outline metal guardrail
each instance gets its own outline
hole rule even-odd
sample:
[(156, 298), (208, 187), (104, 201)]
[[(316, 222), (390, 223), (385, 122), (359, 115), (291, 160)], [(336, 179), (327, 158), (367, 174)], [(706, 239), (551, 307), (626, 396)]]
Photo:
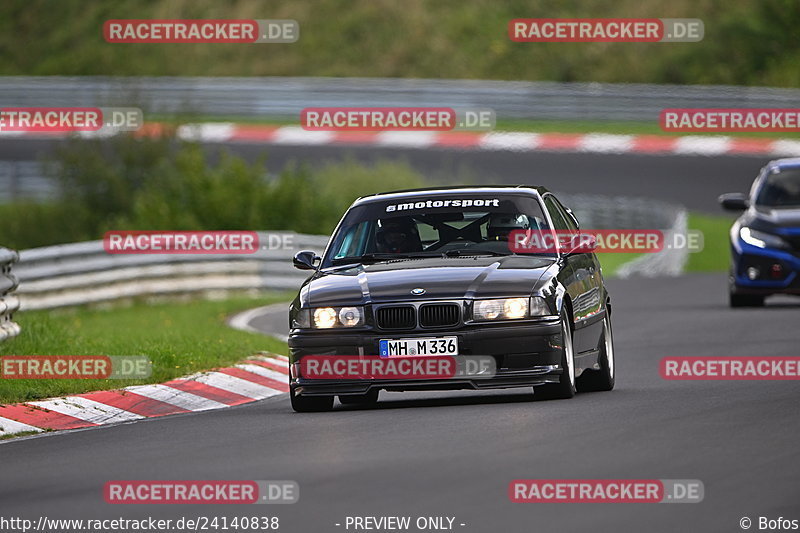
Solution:
[(297, 117), (303, 108), (311, 106), (437, 106), (493, 108), (499, 118), (571, 120), (623, 120), (656, 121), (662, 108), (703, 107), (795, 107), (800, 98), (800, 90), (762, 87), (538, 82), (372, 78), (243, 77), (15, 77), (0, 77), (0, 104), (21, 106), (134, 106), (142, 108), (145, 113), (185, 113), (237, 117)]
[(0, 161), (0, 203), (24, 199), (36, 201), (45, 201), (60, 196), (61, 190), (57, 181), (54, 177), (46, 172), (46, 163), (35, 161)]
[(20, 330), (20, 326), (13, 321), (13, 313), (19, 309), (19, 298), (12, 292), (18, 287), (18, 280), (14, 273), (12, 273), (12, 265), (19, 260), (19, 255), (16, 251), (0, 247), (0, 341), (13, 337), (19, 334)]
[[(601, 197), (589, 195), (574, 195), (558, 194), (559, 198), (574, 211), (583, 228), (596, 229), (658, 229), (663, 231), (665, 243), (674, 242), (674, 234), (686, 236), (688, 232), (688, 213), (682, 206), (644, 198), (622, 197)], [(688, 260), (688, 249), (684, 247), (667, 248), (657, 253), (646, 253), (624, 264), (617, 270), (616, 275), (621, 278), (636, 276), (653, 277), (681, 275)]]
[[(261, 245), (277, 235), (290, 237), (291, 246), (284, 249), (262, 249), (253, 254), (192, 255), (188, 254), (107, 254), (101, 240), (24, 250), (20, 252), (20, 262), (14, 269), (19, 282), (18, 292), (23, 310), (52, 308), (160, 295), (199, 294), (212, 295), (228, 291), (295, 290), (309, 273), (293, 269), (291, 258), (297, 250), (308, 249), (321, 253), (329, 237), (285, 232), (259, 232)], [(643, 228), (675, 231), (677, 222), (685, 219), (685, 211), (678, 206), (650, 200), (579, 195), (560, 195), (562, 200), (575, 211), (584, 228), (601, 229), (624, 229)], [(652, 260), (629, 269), (628, 275), (641, 271), (653, 276), (661, 269), (672, 275), (679, 273), (682, 263), (678, 256), (652, 266)]]
[(217, 254), (211, 255), (175, 254), (109, 254), (104, 250), (102, 240), (24, 250), (20, 254), (20, 263), (16, 270), (20, 283), (18, 291), (24, 310), (44, 309), (125, 299), (146, 296), (198, 293), (209, 295), (229, 291), (277, 289), (296, 289), (309, 273), (293, 269), (291, 259), (296, 251), (307, 248), (321, 253), (327, 243), (328, 237), (296, 234), (288, 232), (263, 233), (258, 234), (262, 243), (268, 242), (268, 235), (291, 235), (291, 249), (262, 249), (252, 254)]
[(573, 210), (581, 224), (582, 228), (601, 229), (667, 229), (673, 227), (677, 216), (685, 210), (682, 206), (661, 201), (646, 198), (619, 196), (610, 197), (597, 195), (556, 193), (561, 202)]

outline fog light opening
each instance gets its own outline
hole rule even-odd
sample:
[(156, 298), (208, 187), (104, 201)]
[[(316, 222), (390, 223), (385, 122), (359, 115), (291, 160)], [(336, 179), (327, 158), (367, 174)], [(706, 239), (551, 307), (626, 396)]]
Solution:
[(748, 267), (746, 271), (747, 277), (751, 280), (755, 280), (759, 277), (760, 273), (759, 269), (755, 267)]

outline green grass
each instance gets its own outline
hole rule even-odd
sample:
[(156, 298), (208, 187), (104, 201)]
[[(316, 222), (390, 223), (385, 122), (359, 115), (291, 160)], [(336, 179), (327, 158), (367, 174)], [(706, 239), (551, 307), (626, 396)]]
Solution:
[(231, 365), (259, 351), (287, 354), (287, 344), (266, 336), (232, 329), (225, 324), (226, 317), (239, 311), (271, 303), (288, 301), (292, 296), (284, 293), (273, 293), (261, 298), (238, 297), (220, 301), (192, 301), (188, 303), (134, 304), (128, 307), (116, 307), (111, 309), (79, 308), (61, 310), (21, 312), (16, 317), (22, 328), (21, 336), (0, 344), (0, 355), (147, 355), (153, 363), (153, 375), (145, 380), (60, 379), (56, 380), (32, 380), (0, 379), (0, 403), (12, 403), (98, 390), (114, 389), (137, 384), (158, 383), (195, 372)]
[[(113, 3), (72, 0), (5, 0), (0, 6), (0, 75), (276, 76), (368, 76), (398, 78), (428, 78), (764, 85), (790, 87), (800, 85), (800, 45), (796, 30), (800, 16), (800, 5), (794, 0), (749, 1), (745, 0), (610, 0), (591, 2), (572, 0), (510, 0), (503, 2), (487, 0), (324, 0), (233, 0), (225, 3), (213, 0), (121, 0)], [(698, 18), (705, 21), (705, 39), (696, 43), (523, 43), (512, 42), (507, 31), (511, 18), (634, 17)], [(295, 19), (300, 24), (300, 39), (293, 44), (109, 44), (102, 37), (103, 22), (109, 19)]]
[[(12, 434), (0, 435), (0, 441), (19, 438), (22, 437), (36, 435), (41, 432), (35, 431), (23, 431), (25, 432), (14, 433)], [(44, 431), (49, 431), (48, 429)]]
[(598, 253), (597, 256), (600, 262), (604, 277), (613, 277), (621, 266), (626, 263), (632, 261), (642, 255), (638, 253)]
[(690, 253), (686, 268), (688, 272), (726, 272), (730, 265), (730, 245), (729, 232), (734, 219), (730, 217), (705, 215), (696, 213), (690, 213), (688, 223), (689, 229), (699, 230), (703, 232), (704, 240), (704, 247), (701, 252)]
[[(724, 272), (728, 270), (730, 263), (729, 231), (733, 221), (731, 217), (707, 215), (696, 213), (689, 213), (688, 226), (690, 230), (698, 230), (702, 232), (704, 245), (701, 251), (689, 254), (685, 272)], [(635, 259), (643, 254), (607, 253), (597, 254), (602, 266), (605, 277), (613, 277), (622, 265)]]

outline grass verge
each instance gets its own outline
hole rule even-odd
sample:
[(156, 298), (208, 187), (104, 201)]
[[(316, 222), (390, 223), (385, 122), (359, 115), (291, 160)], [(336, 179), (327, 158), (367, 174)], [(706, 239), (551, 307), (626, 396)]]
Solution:
[[(690, 213), (688, 220), (688, 229), (702, 231), (704, 243), (701, 251), (689, 254), (684, 272), (726, 272), (730, 264), (729, 237), (729, 231), (733, 221), (730, 217)], [(607, 253), (597, 254), (606, 277), (613, 277), (621, 266), (637, 258), (643, 254)]]
[(614, 277), (617, 271), (622, 265), (632, 261), (644, 254), (632, 253), (598, 253), (597, 256), (600, 262), (604, 278), (605, 277)]
[(704, 245), (702, 252), (690, 253), (686, 267), (687, 272), (726, 272), (730, 265), (730, 245), (729, 232), (733, 221), (730, 217), (706, 215), (690, 212), (688, 222), (689, 229), (703, 231)]
[(35, 311), (20, 313), (17, 318), (23, 329), (20, 336), (0, 345), (0, 355), (147, 355), (153, 363), (153, 373), (147, 380), (62, 379), (44, 380), (0, 379), (0, 403), (13, 403), (99, 390), (115, 389), (137, 384), (158, 383), (196, 372), (234, 364), (259, 351), (287, 354), (286, 344), (272, 338), (232, 329), (225, 324), (226, 318), (236, 312), (262, 305), (291, 300), (291, 294), (273, 293), (261, 298), (238, 297), (219, 301), (192, 301), (187, 303), (135, 304), (108, 310), (93, 308), (78, 308), (50, 311)]

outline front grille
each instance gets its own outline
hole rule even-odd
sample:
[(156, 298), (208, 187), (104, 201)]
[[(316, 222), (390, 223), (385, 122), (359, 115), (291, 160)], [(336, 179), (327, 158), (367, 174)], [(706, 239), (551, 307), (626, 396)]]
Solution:
[(412, 329), (416, 326), (415, 319), (415, 309), (411, 306), (398, 306), (394, 307), (383, 307), (378, 309), (376, 314), (377, 324), (380, 329)]
[(419, 319), (421, 327), (434, 327), (453, 326), (459, 324), (460, 307), (456, 304), (430, 304), (421, 306), (419, 312)]

